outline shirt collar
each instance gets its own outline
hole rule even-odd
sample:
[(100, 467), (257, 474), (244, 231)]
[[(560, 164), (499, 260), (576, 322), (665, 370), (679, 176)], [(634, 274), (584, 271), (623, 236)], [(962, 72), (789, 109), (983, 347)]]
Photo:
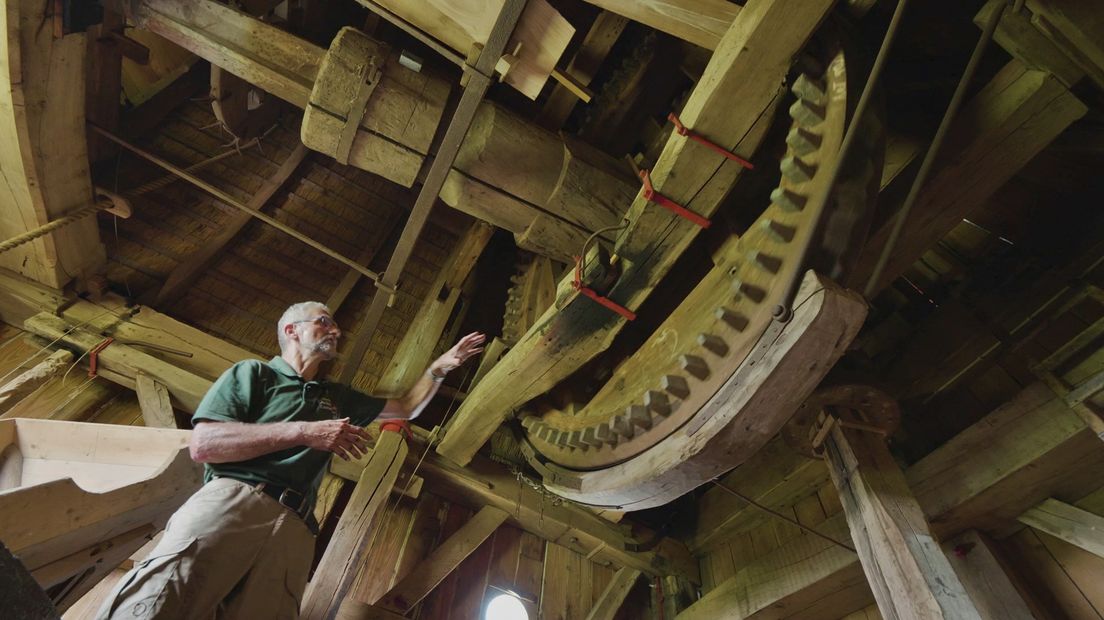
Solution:
[(269, 361), (269, 366), (276, 371), (290, 378), (302, 381), (304, 380), (281, 356), (276, 356)]

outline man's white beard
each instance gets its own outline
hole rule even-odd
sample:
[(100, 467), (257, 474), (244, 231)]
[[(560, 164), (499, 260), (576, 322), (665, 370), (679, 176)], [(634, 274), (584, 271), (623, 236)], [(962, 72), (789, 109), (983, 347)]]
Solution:
[(313, 353), (326, 360), (331, 360), (337, 358), (337, 350), (336, 341), (330, 337), (324, 337), (315, 342), (309, 344), (308, 349)]

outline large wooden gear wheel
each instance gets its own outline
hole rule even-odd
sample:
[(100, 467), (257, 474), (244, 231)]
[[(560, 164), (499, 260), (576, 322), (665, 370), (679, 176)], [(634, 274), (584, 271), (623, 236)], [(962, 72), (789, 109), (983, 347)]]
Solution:
[[(828, 184), (848, 118), (848, 73), (843, 51), (831, 53), (823, 71), (802, 72), (790, 86), (796, 96), (780, 184), (771, 195), (772, 202), (742, 237), (730, 241), (715, 257), (715, 266), (631, 358), (627, 359), (584, 407), (520, 411), (525, 436), (522, 448), (551, 491), (584, 504), (628, 510), (660, 506), (739, 464), (775, 435), (842, 353), (860, 327), (865, 314), (865, 302), (809, 269), (802, 256), (818, 257), (815, 266), (837, 278), (845, 269), (844, 244), (838, 239), (840, 226), (825, 226), (832, 221), (858, 223), (869, 210), (876, 188), (871, 160), (881, 141), (869, 138), (861, 140), (844, 171), (849, 178), (830, 195)], [(800, 289), (788, 308), (785, 294), (800, 280)]]

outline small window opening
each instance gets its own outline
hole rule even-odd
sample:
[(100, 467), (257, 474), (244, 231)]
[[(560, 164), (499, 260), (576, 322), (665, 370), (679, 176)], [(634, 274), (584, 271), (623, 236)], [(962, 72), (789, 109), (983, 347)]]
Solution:
[(484, 620), (528, 620), (529, 617), (524, 605), (518, 597), (507, 593), (501, 593), (494, 596), (487, 605), (484, 617)]

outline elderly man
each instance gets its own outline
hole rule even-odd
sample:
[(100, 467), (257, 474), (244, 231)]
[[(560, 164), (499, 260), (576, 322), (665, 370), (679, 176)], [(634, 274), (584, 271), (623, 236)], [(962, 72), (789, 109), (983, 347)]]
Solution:
[(252, 359), (235, 364), (218, 379), (196, 410), (190, 448), (194, 461), (205, 463), (205, 484), (172, 516), (160, 544), (120, 581), (100, 611), (100, 618), (226, 618), (271, 619), (296, 617), (312, 559), (317, 526), (312, 517), (313, 504), (331, 452), (346, 459), (363, 455), (366, 433), (362, 427), (375, 419), (414, 419), (424, 408), (447, 373), (482, 351), (483, 334), (470, 333), (434, 362), (402, 398), (385, 400), (367, 396), (345, 386), (315, 380), (321, 363), (335, 358), (340, 331), (326, 305), (306, 301), (289, 307), (277, 324), (281, 355), (266, 363)]

